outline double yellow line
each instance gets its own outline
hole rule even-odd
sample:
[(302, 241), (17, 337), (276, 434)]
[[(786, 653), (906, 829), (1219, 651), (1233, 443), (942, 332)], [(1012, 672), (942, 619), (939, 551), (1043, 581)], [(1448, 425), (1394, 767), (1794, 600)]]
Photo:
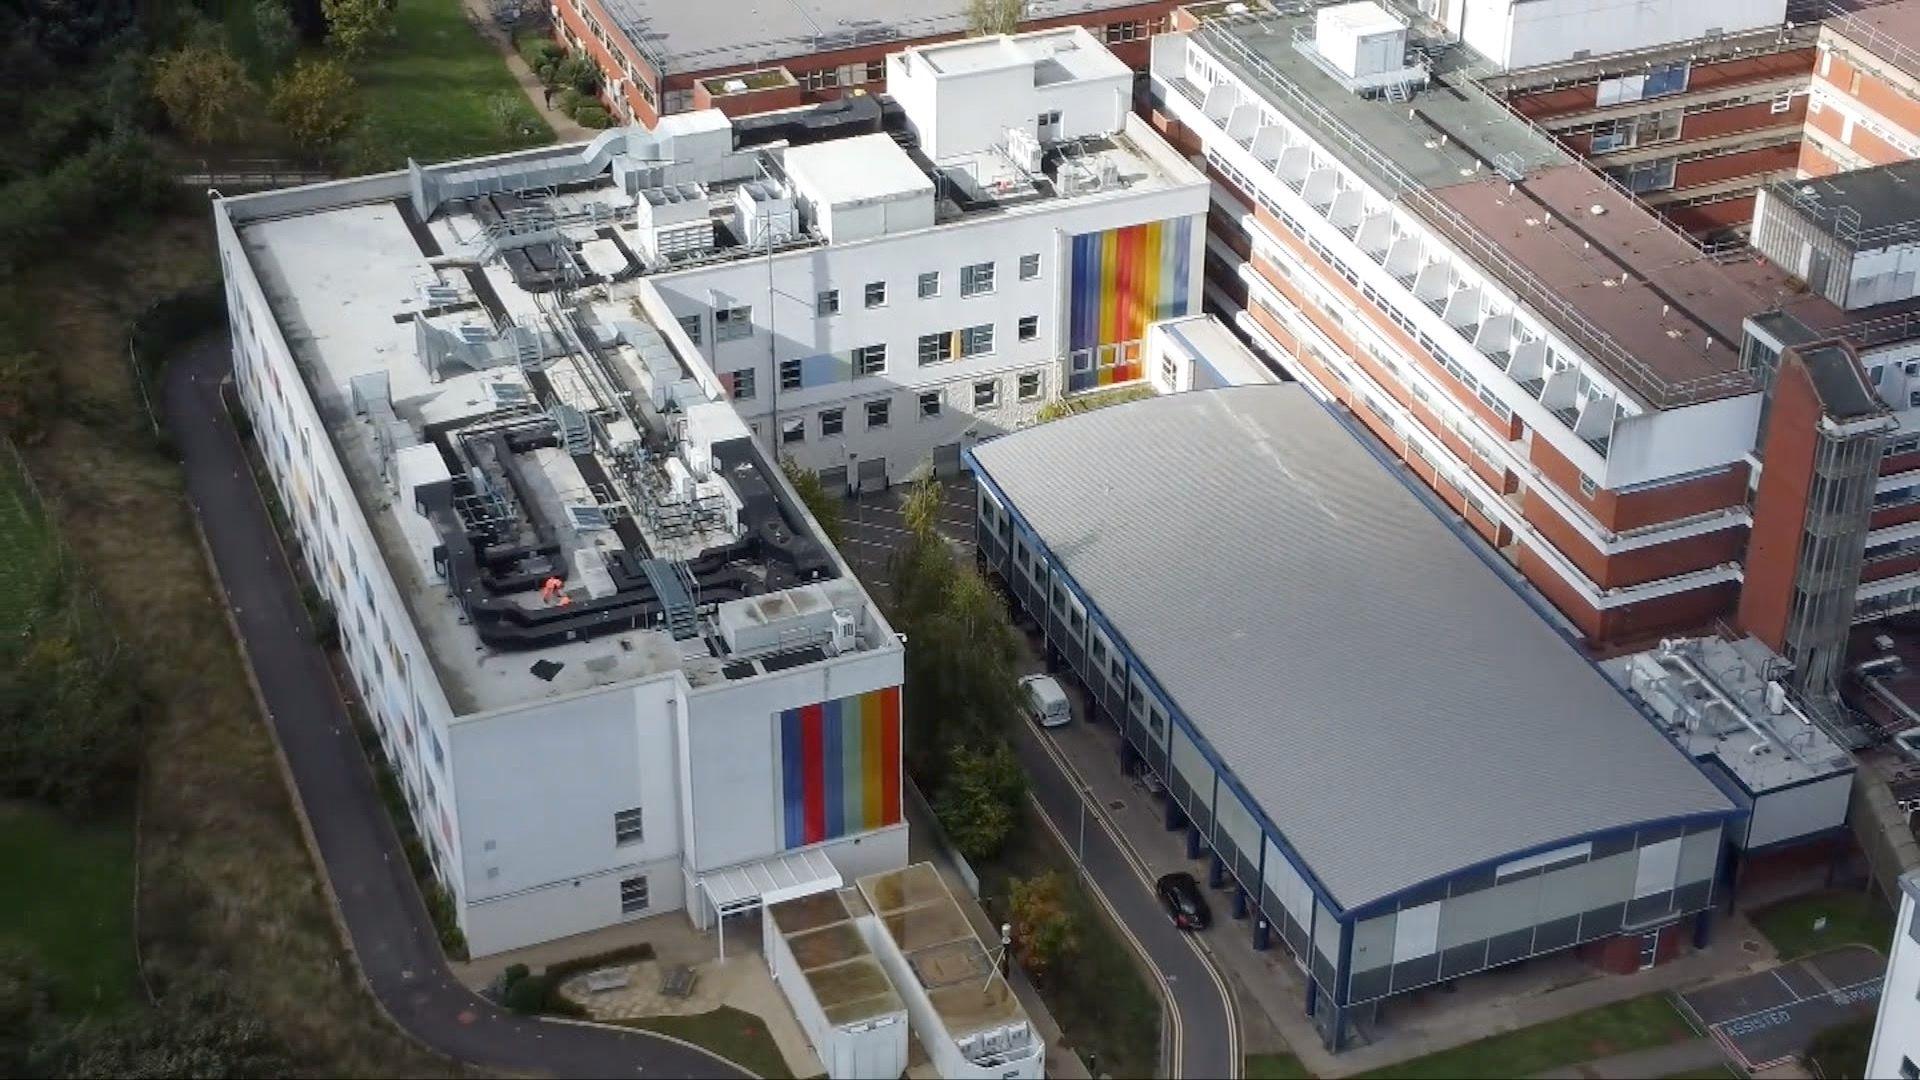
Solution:
[[(1179, 1080), (1184, 1062), (1184, 1024), (1171, 985), (1152, 957), (1083, 865), (1080, 869), (1097, 901), (1153, 974), (1166, 1007), (1168, 1019), (1169, 1077)], [(1153, 875), (1139, 854), (1120, 832), (1101, 805), (1087, 798), (1090, 790), (1072, 764), (1050, 738), (1028, 718), (1027, 723), (1032, 734), (1073, 786), (1077, 797), (1111, 839), (1143, 887), (1151, 895), (1155, 889)], [(1241, 1069), (1240, 1035), (1234, 998), (1209, 950), (1186, 935), (1182, 940), (1204, 966), (1220, 995), (1227, 1028), (1228, 1080), (1239, 1076)], [(1032, 792), (1028, 794), (1041, 819), (1064, 850), (1078, 860), (1076, 849)]]

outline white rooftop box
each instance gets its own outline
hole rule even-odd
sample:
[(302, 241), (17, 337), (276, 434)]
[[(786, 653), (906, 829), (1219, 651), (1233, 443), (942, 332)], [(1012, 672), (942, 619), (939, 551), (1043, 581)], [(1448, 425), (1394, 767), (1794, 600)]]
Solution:
[(1406, 67), (1407, 25), (1373, 0), (1358, 0), (1354, 2), (1318, 9), (1315, 20), (1315, 48), (1326, 61), (1350, 80), (1362, 80)]

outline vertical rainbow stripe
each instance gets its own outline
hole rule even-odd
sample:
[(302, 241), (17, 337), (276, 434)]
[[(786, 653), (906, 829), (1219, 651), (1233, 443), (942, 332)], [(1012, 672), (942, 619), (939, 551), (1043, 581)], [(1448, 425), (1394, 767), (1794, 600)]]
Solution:
[(900, 690), (898, 686), (787, 710), (779, 714), (785, 849), (791, 849), (895, 824), (901, 820), (901, 753)]
[(1096, 350), (1096, 362), (1091, 370), (1069, 372), (1068, 392), (1076, 392), (1136, 380), (1144, 374), (1138, 359), (1097, 358), (1098, 347), (1141, 340), (1149, 322), (1186, 315), (1191, 267), (1192, 219), (1181, 218), (1072, 237), (1071, 255), (1068, 350)]

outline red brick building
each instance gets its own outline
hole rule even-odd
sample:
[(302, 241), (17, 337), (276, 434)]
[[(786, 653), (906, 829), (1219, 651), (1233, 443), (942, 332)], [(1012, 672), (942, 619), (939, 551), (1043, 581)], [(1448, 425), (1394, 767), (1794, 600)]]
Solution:
[[(591, 58), (602, 70), (604, 99), (616, 118), (650, 127), (662, 115), (712, 107), (739, 116), (830, 100), (850, 91), (884, 91), (885, 56), (908, 47), (963, 36), (969, 31), (966, 0), (772, 0), (756, 4), (678, 0), (554, 0), (555, 35), (576, 52)], [(1031, 0), (1020, 31), (1083, 24), (1135, 70), (1146, 68), (1148, 38), (1166, 29), (1174, 0)]]

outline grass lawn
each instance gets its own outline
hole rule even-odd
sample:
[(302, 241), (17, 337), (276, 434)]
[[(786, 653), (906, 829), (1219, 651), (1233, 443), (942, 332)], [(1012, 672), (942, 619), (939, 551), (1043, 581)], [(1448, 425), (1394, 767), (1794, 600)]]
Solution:
[(10, 601), (0, 607), (0, 640), (17, 641), (28, 626), (58, 610), (62, 599), (59, 583), (64, 579), (56, 532), (27, 489), (25, 478), (16, 468), (12, 457), (0, 457), (0, 541), (4, 541), (10, 557), (0, 563), (0, 589)]
[(1244, 1076), (1249, 1080), (1306, 1080), (1310, 1075), (1295, 1056), (1288, 1054), (1270, 1054), (1247, 1055), (1244, 1065)]
[[(354, 67), (367, 117), (354, 164), (362, 171), (402, 168), (408, 156), (425, 163), (493, 153), (552, 142), (552, 131), (533, 112), (494, 44), (467, 22), (461, 0), (398, 0), (395, 16), (395, 35)], [(537, 127), (538, 135), (518, 139), (503, 131), (488, 105), (497, 94), (510, 96)]]
[[(1838, 946), (1856, 943), (1867, 945), (1884, 954), (1893, 937), (1893, 916), (1892, 911), (1871, 894), (1854, 892), (1827, 892), (1791, 899), (1750, 913), (1751, 919), (1784, 959), (1793, 959)], [(1816, 931), (1813, 923), (1822, 916), (1828, 920), (1825, 929)]]
[(1079, 924), (1080, 948), (1039, 990), (1069, 1044), (1084, 1057), (1090, 1052), (1097, 1054), (1100, 1072), (1115, 1076), (1151, 1076), (1158, 1069), (1161, 1010), (1160, 1000), (1134, 962), (1130, 949), (1080, 883), (1067, 853), (1061, 849), (1030, 803), (1026, 803), (1006, 849), (995, 859), (977, 864), (984, 906), (995, 921), (1005, 919), (1010, 877), (1032, 877), (1049, 870), (1060, 871), (1070, 884), (1069, 902)]
[(1649, 995), (1580, 1013), (1558, 1020), (1491, 1037), (1364, 1075), (1383, 1078), (1526, 1076), (1567, 1065), (1695, 1038), (1695, 1032), (1663, 995)]
[(129, 821), (120, 820), (79, 826), (35, 805), (0, 803), (0, 899), (0, 945), (23, 950), (50, 981), (55, 1009), (69, 1015), (112, 1013), (138, 998), (133, 938), (133, 840)]
[(665, 1016), (631, 1019), (618, 1023), (671, 1036), (709, 1049), (726, 1057), (767, 1080), (791, 1080), (792, 1075), (777, 1044), (759, 1017), (739, 1009), (724, 1006), (709, 1012), (685, 1016)]

